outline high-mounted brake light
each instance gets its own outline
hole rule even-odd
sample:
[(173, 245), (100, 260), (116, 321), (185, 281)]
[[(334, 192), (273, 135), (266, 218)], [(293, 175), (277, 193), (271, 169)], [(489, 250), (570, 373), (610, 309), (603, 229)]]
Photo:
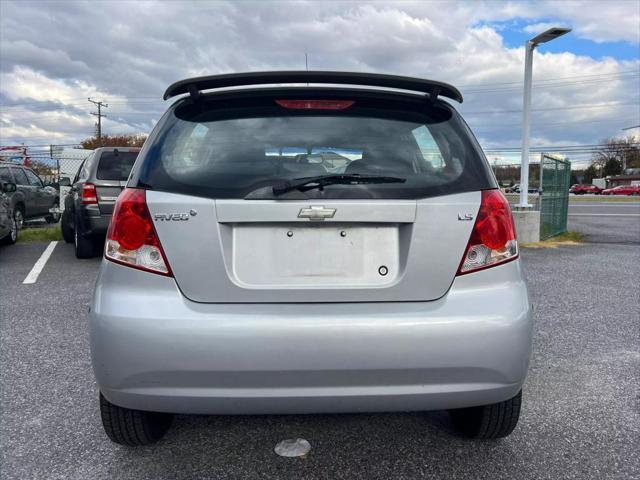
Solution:
[(171, 272), (152, 221), (146, 202), (146, 190), (127, 188), (118, 196), (108, 230), (105, 251), (106, 259), (131, 267), (164, 275), (171, 276)]
[(97, 194), (95, 185), (91, 183), (86, 183), (82, 185), (81, 198), (81, 205), (97, 204)]
[(515, 259), (518, 255), (518, 248), (515, 230), (509, 204), (503, 194), (498, 190), (487, 190), (482, 192), (481, 204), (469, 242), (457, 274), (461, 275), (507, 262)]
[(343, 110), (352, 106), (356, 102), (352, 100), (275, 100), (276, 103), (282, 107), (290, 109), (322, 110)]

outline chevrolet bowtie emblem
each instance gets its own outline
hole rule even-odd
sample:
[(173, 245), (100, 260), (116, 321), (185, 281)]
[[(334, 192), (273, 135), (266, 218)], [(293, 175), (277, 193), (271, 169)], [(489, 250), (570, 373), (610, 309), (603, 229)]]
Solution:
[(323, 206), (310, 206), (312, 207), (302, 208), (298, 214), (298, 218), (307, 218), (312, 221), (321, 221), (327, 218), (333, 218), (337, 209), (327, 208)]

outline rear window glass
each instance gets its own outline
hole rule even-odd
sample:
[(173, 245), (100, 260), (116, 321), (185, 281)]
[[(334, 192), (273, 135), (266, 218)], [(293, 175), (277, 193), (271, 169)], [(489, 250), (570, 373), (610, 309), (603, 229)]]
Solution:
[(101, 154), (98, 165), (96, 174), (96, 178), (100, 180), (125, 181), (128, 179), (130, 172), (139, 152), (122, 152), (106, 151)]
[(179, 107), (168, 113), (152, 136), (141, 167), (132, 180), (148, 188), (215, 198), (272, 198), (274, 186), (295, 182), (308, 177), (333, 175), (390, 176), (402, 178), (402, 183), (349, 184), (328, 185), (321, 189), (294, 192), (282, 198), (418, 198), (494, 187), (494, 180), (474, 139), (456, 112), (444, 107), (431, 107), (426, 102), (379, 106), (372, 100), (359, 100), (347, 110), (290, 110), (275, 104), (273, 100), (263, 99), (243, 109), (229, 103)]

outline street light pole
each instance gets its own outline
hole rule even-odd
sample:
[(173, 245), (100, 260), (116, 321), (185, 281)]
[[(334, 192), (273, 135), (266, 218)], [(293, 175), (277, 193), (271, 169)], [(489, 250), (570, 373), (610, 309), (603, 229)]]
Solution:
[(530, 130), (531, 102), (532, 78), (532, 73), (533, 51), (537, 45), (530, 40), (525, 43), (525, 63), (524, 84), (523, 107), (522, 144), (521, 172), (520, 181), (520, 201), (519, 206), (522, 208), (530, 208), (531, 206), (528, 202), (529, 168), (529, 152)]
[(533, 57), (533, 51), (539, 44), (547, 42), (567, 33), (572, 29), (566, 28), (554, 27), (538, 35), (525, 43), (525, 63), (524, 82), (523, 105), (522, 149), (520, 185), (520, 197), (519, 208), (529, 208), (533, 207), (528, 202), (529, 178), (529, 153), (530, 131), (531, 103), (532, 79)]

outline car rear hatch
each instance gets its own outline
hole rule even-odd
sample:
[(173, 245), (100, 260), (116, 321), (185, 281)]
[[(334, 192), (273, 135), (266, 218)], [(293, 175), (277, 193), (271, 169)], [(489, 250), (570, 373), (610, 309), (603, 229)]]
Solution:
[(139, 148), (118, 148), (111, 150), (106, 150), (102, 151), (97, 161), (95, 177), (95, 183), (98, 205), (100, 213), (104, 215), (110, 215), (113, 211), (114, 204), (118, 196), (126, 185), (131, 169), (139, 152)]
[[(158, 192), (148, 192), (147, 200), (156, 229), (175, 278), (184, 295), (197, 302), (351, 302), (435, 300), (445, 294), (453, 280), (465, 250), (473, 223), (458, 221), (459, 213), (475, 216), (480, 203), (480, 192), (458, 194), (435, 199), (374, 202), (363, 200), (316, 202), (275, 202), (212, 200)], [(316, 222), (299, 218), (300, 212), (315, 208), (336, 212), (333, 218)], [(156, 220), (172, 214), (166, 212), (186, 212), (188, 220)]]
[[(333, 302), (428, 301), (440, 298), (448, 291), (463, 257), (481, 201), (481, 190), (496, 186), (480, 150), (456, 112), (445, 104), (429, 105), (423, 100), (394, 99), (352, 92), (350, 103), (334, 94), (325, 104), (312, 101), (314, 90), (306, 90), (303, 103), (290, 102), (301, 94), (291, 90), (266, 98), (221, 103), (201, 101), (199, 105), (186, 104), (170, 112), (154, 136), (159, 139), (143, 156), (129, 186), (147, 188), (146, 201), (159, 239), (178, 286), (186, 297), (197, 302)], [(339, 178), (317, 180), (337, 173)], [(324, 165), (324, 158), (331, 158), (331, 165)]]

